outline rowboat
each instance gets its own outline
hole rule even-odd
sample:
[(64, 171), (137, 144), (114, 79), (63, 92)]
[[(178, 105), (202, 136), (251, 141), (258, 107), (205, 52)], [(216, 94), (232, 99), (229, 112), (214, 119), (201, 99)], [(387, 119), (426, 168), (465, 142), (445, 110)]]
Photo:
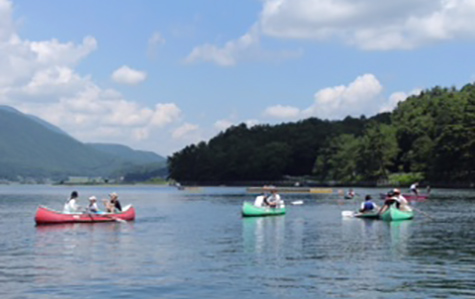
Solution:
[(267, 216), (282, 215), (286, 213), (286, 211), (285, 206), (282, 205), (282, 206), (278, 208), (266, 207), (260, 207), (256, 206), (252, 203), (248, 202), (244, 202), (242, 208), (242, 216), (245, 217)]
[(49, 224), (74, 223), (87, 223), (104, 222), (108, 222), (119, 221), (117, 222), (131, 221), (135, 219), (135, 210), (132, 205), (128, 205), (124, 207), (121, 213), (74, 213), (70, 214), (57, 211), (48, 208), (44, 206), (39, 206), (36, 213), (35, 218), (36, 225)]
[(412, 219), (414, 215), (414, 211), (402, 211), (397, 208), (395, 204), (392, 204), (385, 212), (380, 215), (380, 219), (386, 221), (394, 221), (407, 220)]

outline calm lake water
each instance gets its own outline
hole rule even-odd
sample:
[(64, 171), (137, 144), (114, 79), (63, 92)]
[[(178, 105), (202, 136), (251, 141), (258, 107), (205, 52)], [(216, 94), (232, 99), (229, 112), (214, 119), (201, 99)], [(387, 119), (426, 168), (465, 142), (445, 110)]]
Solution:
[[(103, 199), (111, 191), (118, 192), (122, 205), (132, 203), (136, 208), (136, 222), (35, 226), (33, 218), (39, 203), (59, 210), (73, 188), (46, 186), (0, 186), (0, 298), (297, 298), (475, 298), (475, 192), (466, 190), (434, 190), (430, 200), (415, 203), (415, 207), (428, 214), (417, 214), (413, 220), (389, 223), (380, 221), (342, 218), (341, 211), (356, 209), (360, 200), (338, 200), (336, 195), (281, 194), (288, 204), (287, 215), (274, 217), (243, 219), (239, 212), (244, 200), (253, 200), (254, 194), (247, 194), (245, 188), (203, 188), (181, 191), (167, 187), (77, 187), (83, 206), (91, 194)], [(384, 189), (355, 189), (358, 194), (372, 194), (375, 199)], [(305, 204), (298, 206), (289, 205), (292, 200), (303, 200)]]

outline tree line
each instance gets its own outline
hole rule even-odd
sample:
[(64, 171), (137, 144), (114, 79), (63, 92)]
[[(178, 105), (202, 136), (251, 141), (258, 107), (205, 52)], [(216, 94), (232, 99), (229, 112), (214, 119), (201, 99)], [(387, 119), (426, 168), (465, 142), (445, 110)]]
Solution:
[(233, 126), (206, 142), (190, 145), (168, 157), (169, 177), (179, 181), (188, 181), (197, 183), (266, 180), (280, 180), (286, 176), (310, 176), (320, 181), (356, 182), (385, 180), (401, 174), (412, 174), (411, 178), (436, 182), (470, 182), (474, 180), (475, 153), (475, 85), (468, 84), (460, 89), (435, 87), (400, 102), (392, 112), (384, 113), (368, 118), (362, 116), (358, 118), (347, 117), (343, 120), (333, 121), (311, 118), (293, 123), (287, 123), (276, 125), (259, 125), (248, 128), (245, 124)]

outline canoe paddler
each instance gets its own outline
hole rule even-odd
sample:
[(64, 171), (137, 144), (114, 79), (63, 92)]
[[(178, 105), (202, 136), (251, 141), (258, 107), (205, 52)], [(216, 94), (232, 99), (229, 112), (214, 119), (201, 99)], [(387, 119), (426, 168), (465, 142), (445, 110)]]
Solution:
[(264, 196), (264, 203), (269, 206), (272, 207), (279, 207), (281, 204), (282, 203), (280, 195), (277, 192), (277, 188), (273, 186), (268, 187), (268, 189), (270, 192), (270, 194)]
[(63, 209), (63, 213), (67, 213), (71, 214), (72, 213), (76, 213), (80, 211), (80, 207), (77, 202), (78, 202), (78, 192), (76, 191), (72, 191), (72, 192), (69, 199), (66, 202)]
[(97, 203), (97, 198), (94, 196), (90, 196), (89, 199), (88, 212), (93, 213), (98, 213), (99, 211), (99, 209)]
[(368, 212), (372, 212), (378, 209), (377, 205), (372, 201), (372, 197), (370, 195), (366, 195), (365, 200), (365, 201), (361, 203), (360, 209), (359, 212), (362, 213)]
[(121, 212), (122, 210), (121, 205), (118, 199), (118, 194), (114, 192), (109, 194), (110, 199), (109, 200), (105, 199), (103, 200), (106, 207), (107, 212), (111, 213), (115, 213), (116, 211)]

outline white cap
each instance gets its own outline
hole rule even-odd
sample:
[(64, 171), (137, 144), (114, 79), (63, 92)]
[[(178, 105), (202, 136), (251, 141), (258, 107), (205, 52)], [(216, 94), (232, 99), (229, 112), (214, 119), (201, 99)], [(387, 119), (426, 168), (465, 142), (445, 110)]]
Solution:
[(98, 199), (94, 196), (93, 196), (89, 197), (90, 202), (91, 201), (96, 200)]
[(111, 197), (118, 197), (118, 194), (114, 192), (113, 192), (108, 195)]

